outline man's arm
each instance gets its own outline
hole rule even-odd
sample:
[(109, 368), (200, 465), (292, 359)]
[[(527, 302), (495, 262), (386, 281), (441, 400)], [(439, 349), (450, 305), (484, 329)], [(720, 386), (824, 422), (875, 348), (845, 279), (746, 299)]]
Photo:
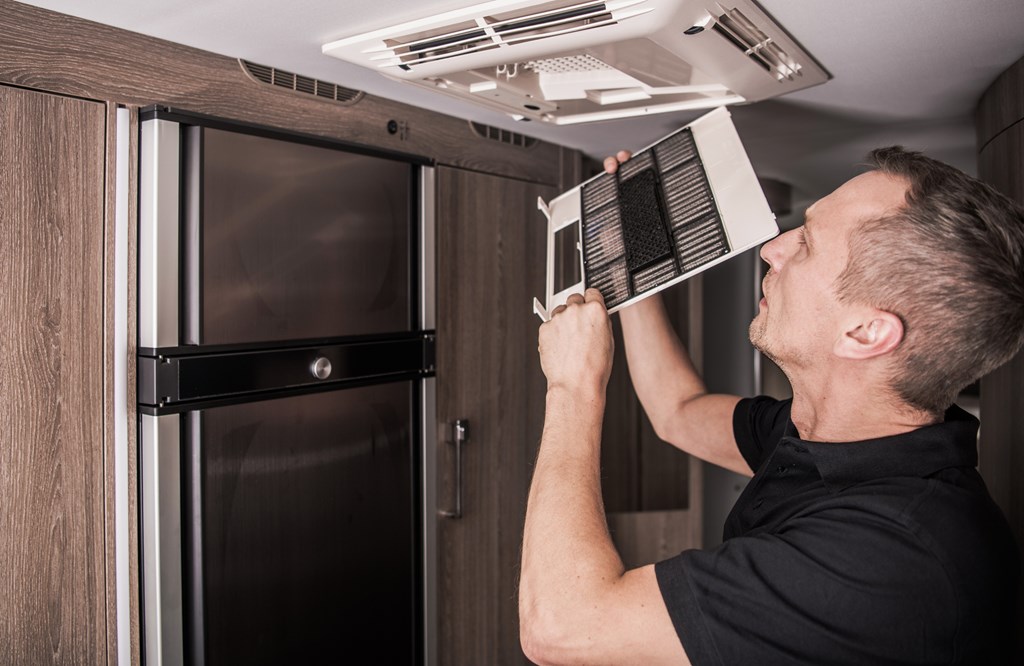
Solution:
[(600, 486), (600, 445), (606, 386), (611, 365), (612, 341), (610, 323), (599, 292), (588, 289), (585, 302), (576, 295), (541, 328), (540, 347), (542, 366), (548, 379), (545, 425), (529, 498), (524, 537), (519, 601), (522, 645), (527, 657), (540, 664), (582, 663), (591, 664), (689, 664), (662, 599), (652, 565), (626, 572), (607, 531)]
[(740, 398), (732, 395), (709, 394), (670, 322), (661, 297), (654, 295), (619, 311), (623, 332), (628, 367), (634, 388), (659, 438), (701, 459), (748, 476), (753, 473), (739, 451), (733, 429), (733, 413)]
[[(748, 476), (753, 472), (739, 452), (733, 431), (733, 413), (740, 398), (732, 395), (709, 394), (670, 322), (660, 295), (654, 295), (619, 311), (622, 324), (627, 360), (633, 386), (658, 436), (663, 440), (701, 459)], [(613, 157), (607, 157), (603, 164), (607, 173), (615, 173), (620, 165), (631, 157), (628, 151), (620, 151)]]

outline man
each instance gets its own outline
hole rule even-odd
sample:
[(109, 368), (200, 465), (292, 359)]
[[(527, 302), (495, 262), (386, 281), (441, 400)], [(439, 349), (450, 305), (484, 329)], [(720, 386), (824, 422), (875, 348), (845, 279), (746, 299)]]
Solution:
[(626, 572), (608, 534), (600, 492), (600, 430), (612, 354), (610, 321), (597, 290), (574, 296), (539, 330), (540, 361), (548, 381), (545, 427), (530, 494), (524, 538), (520, 598), (521, 636), (525, 653), (539, 664), (1006, 664), (1019, 566), (1014, 540), (975, 469), (977, 420), (951, 404), (960, 389), (1016, 354), (1024, 335), (1024, 213), (1018, 205), (951, 167), (897, 147), (872, 152), (874, 167), (808, 208), (804, 225), (764, 245), (760, 255), (770, 266), (750, 335), (753, 344), (781, 366), (794, 388), (792, 402), (708, 394), (668, 322), (660, 299), (654, 296), (621, 311), (628, 366), (639, 398), (661, 438), (700, 458), (753, 477), (725, 524), (725, 543), (711, 551), (686, 551), (665, 561)]

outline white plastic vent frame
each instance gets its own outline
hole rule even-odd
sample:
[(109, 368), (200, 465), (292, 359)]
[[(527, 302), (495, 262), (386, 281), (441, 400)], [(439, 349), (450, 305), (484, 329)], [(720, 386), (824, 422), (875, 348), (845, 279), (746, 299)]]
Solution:
[(753, 0), (452, 0), (448, 5), (464, 5), (438, 14), (427, 7), (409, 11), (410, 20), (345, 36), (323, 44), (322, 52), (404, 82), (524, 120), (563, 125), (760, 101), (824, 83), (831, 75)]
[[(727, 110), (723, 106), (708, 113), (682, 128), (638, 152), (635, 156), (654, 147), (679, 132), (689, 129), (696, 144), (707, 180), (712, 192), (725, 233), (729, 248), (725, 254), (665, 282), (639, 293), (608, 309), (611, 313), (683, 281), (776, 236), (779, 229)], [(582, 187), (602, 176), (598, 175), (546, 203), (539, 197), (537, 206), (545, 215), (547, 227), (546, 290), (544, 303), (537, 298), (533, 298), (533, 311), (544, 321), (549, 321), (552, 310), (565, 303), (570, 295), (584, 292), (588, 281), (582, 246)], [(558, 232), (574, 224), (581, 225), (577, 247), (580, 281), (555, 293), (556, 247), (555, 237)]]

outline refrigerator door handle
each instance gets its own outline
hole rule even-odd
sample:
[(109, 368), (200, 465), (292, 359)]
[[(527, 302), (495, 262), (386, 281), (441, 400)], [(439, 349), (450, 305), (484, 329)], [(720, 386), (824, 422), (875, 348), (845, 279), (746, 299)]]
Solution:
[(456, 519), (461, 518), (463, 514), (462, 499), (462, 448), (468, 439), (468, 430), (469, 424), (467, 419), (458, 419), (453, 424), (453, 434), (451, 441), (455, 447), (455, 506), (453, 510), (449, 511), (444, 510), (440, 511), (440, 515), (444, 517)]

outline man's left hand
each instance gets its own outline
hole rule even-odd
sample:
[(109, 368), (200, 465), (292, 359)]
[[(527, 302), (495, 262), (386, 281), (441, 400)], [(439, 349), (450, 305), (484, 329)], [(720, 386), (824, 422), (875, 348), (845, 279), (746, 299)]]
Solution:
[(598, 290), (591, 288), (584, 295), (574, 294), (568, 298), (566, 304), (558, 307), (553, 312), (551, 320), (541, 326), (539, 334), (539, 350), (542, 369), (548, 381), (548, 389), (564, 388), (574, 394), (603, 395), (611, 370), (614, 345), (610, 319), (602, 296)]

